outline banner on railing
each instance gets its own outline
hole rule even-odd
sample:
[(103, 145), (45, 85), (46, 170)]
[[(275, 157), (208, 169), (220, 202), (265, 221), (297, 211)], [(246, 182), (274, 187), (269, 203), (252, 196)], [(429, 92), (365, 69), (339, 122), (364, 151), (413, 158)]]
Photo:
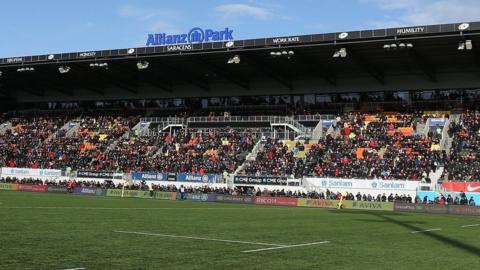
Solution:
[(176, 176), (176, 181), (185, 182), (207, 183), (214, 183), (219, 182), (220, 178), (220, 175), (214, 174), (204, 174), (182, 173), (177, 173)]
[(256, 185), (287, 185), (287, 179), (285, 178), (273, 176), (235, 176), (234, 179), (234, 184)]
[(159, 173), (155, 172), (133, 172), (131, 173), (133, 181), (134, 180), (145, 181), (167, 181), (168, 179), (168, 174)]
[(443, 181), (442, 186), (446, 191), (457, 192), (480, 192), (480, 182), (457, 182)]
[(61, 170), (43, 169), (18, 168), (1, 167), (1, 176), (4, 177), (23, 177), (27, 178), (44, 177), (60, 177), (61, 175)]
[(318, 187), (332, 189), (357, 189), (380, 190), (405, 191), (416, 191), (420, 182), (418, 181), (396, 180), (377, 180), (355, 179), (347, 179), (325, 178), (305, 178), (305, 181)]
[(429, 127), (433, 127), (438, 126), (443, 127), (445, 125), (446, 119), (444, 118), (430, 118), (427, 120), (428, 122)]
[(298, 198), (282, 197), (272, 197), (262, 196), (258, 196), (254, 198), (254, 203), (260, 205), (267, 205), (286, 206), (297, 206)]
[(92, 171), (80, 170), (78, 171), (77, 172), (77, 177), (80, 178), (90, 178), (109, 179), (113, 179), (114, 177), (114, 173), (110, 171)]

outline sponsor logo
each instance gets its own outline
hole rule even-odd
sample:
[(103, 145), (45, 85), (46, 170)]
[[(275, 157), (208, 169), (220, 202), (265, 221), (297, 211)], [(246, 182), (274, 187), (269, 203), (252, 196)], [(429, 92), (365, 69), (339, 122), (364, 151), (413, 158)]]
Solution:
[(396, 30), (397, 35), (415, 34), (420, 33), (424, 33), (426, 29), (424, 28), (426, 27), (411, 27), (407, 28), (400, 28)]
[(167, 46), (167, 52), (174, 51), (183, 51), (192, 50), (193, 48), (192, 44), (186, 44), (184, 45), (173, 45)]
[(269, 205), (288, 206), (297, 206), (298, 199), (297, 198), (283, 197), (271, 197), (261, 196), (259, 197), (255, 197), (255, 204), (265, 205)]
[(92, 57), (96, 56), (96, 52), (92, 51), (93, 52), (87, 52), (79, 53), (78, 56), (81, 57)]
[(215, 31), (211, 29), (204, 29), (197, 27), (190, 30), (187, 34), (183, 34), (167, 35), (166, 33), (162, 33), (148, 34), (147, 39), (146, 46), (170, 45), (181, 44), (187, 44), (207, 42), (216, 41), (220, 41), (233, 40), (233, 30), (229, 29), (228, 27), (221, 31)]
[(234, 181), (235, 184), (248, 184), (269, 185), (286, 185), (287, 183), (287, 179), (285, 178), (276, 177), (262, 176), (235, 176)]
[(24, 58), (22, 57), (17, 57), (13, 58), (8, 58), (6, 59), (6, 63), (19, 63), (24, 61)]
[(467, 187), (467, 191), (470, 192), (478, 192), (480, 190), (480, 186), (472, 187), (471, 184), (468, 184)]
[(296, 42), (300, 42), (300, 37), (296, 36), (297, 37), (287, 37), (273, 38), (272, 41), (275, 44), (289, 43)]
[(347, 38), (349, 34), (346, 32), (342, 32), (344, 33), (340, 33), (338, 36), (339, 39), (343, 39)]

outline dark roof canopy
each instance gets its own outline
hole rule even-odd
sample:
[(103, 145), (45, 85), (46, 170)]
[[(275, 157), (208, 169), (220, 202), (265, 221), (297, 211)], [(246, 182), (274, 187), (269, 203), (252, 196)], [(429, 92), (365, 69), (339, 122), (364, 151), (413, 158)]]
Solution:
[[(234, 41), (232, 46), (227, 46), (227, 42), (206, 43), (111, 50), (19, 57), (0, 59), (0, 94), (14, 96), (19, 92), (26, 92), (35, 96), (44, 96), (49, 90), (74, 99), (79, 92), (88, 92), (93, 98), (104, 96), (104, 89), (111, 88), (122, 89), (131, 96), (142, 94), (144, 88), (158, 89), (159, 95), (175, 96), (184, 84), (205, 96), (216, 94), (210, 91), (218, 85), (229, 85), (246, 93), (254, 94), (262, 87), (261, 82), (275, 83), (278, 89), (294, 92), (299, 82), (315, 79), (320, 80), (332, 90), (350, 77), (366, 77), (388, 89), (390, 76), (406, 76), (410, 74), (421, 74), (425, 80), (434, 83), (438, 81), (439, 74), (471, 72), (480, 72), (480, 22), (397, 28), (311, 35)], [(472, 43), (474, 48), (459, 50), (458, 47), (461, 42)], [(89, 67), (93, 63), (108, 63), (108, 69)], [(148, 68), (141, 70), (137, 68), (138, 61), (148, 61)], [(345, 49), (346, 57), (333, 57), (334, 52)], [(60, 66), (69, 66), (69, 72), (62, 74), (58, 70)], [(240, 60), (239, 64), (227, 64), (236, 55)], [(34, 71), (17, 71), (22, 68), (34, 68)], [(385, 49), (392, 44), (396, 44), (396, 48)], [(271, 52), (284, 54), (271, 56)]]

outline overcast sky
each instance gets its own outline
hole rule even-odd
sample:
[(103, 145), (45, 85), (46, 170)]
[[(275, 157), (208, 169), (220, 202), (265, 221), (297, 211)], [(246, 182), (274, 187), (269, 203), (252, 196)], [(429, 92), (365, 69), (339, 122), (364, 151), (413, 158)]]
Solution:
[(147, 33), (183, 33), (196, 26), (204, 28), (221, 29), (227, 26), (234, 30), (233, 37), (239, 39), (345, 31), (365, 29), (470, 21), (480, 21), (480, 0), (285, 0), (226, 1), (216, 0), (176, 0), (172, 1), (152, 0), (88, 0), (76, 1), (54, 0), (5, 0), (0, 2), (0, 57), (17, 56), (103, 49), (125, 48), (145, 45)]

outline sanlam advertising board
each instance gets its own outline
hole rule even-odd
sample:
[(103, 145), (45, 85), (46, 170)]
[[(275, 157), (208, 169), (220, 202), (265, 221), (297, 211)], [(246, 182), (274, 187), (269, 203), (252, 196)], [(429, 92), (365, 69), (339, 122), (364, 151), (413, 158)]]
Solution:
[(316, 185), (315, 186), (327, 189), (357, 189), (380, 190), (389, 190), (398, 192), (405, 191), (416, 191), (419, 184), (419, 181), (396, 180), (377, 180), (355, 179), (345, 179), (323, 178), (306, 178), (305, 180), (312, 184)]

